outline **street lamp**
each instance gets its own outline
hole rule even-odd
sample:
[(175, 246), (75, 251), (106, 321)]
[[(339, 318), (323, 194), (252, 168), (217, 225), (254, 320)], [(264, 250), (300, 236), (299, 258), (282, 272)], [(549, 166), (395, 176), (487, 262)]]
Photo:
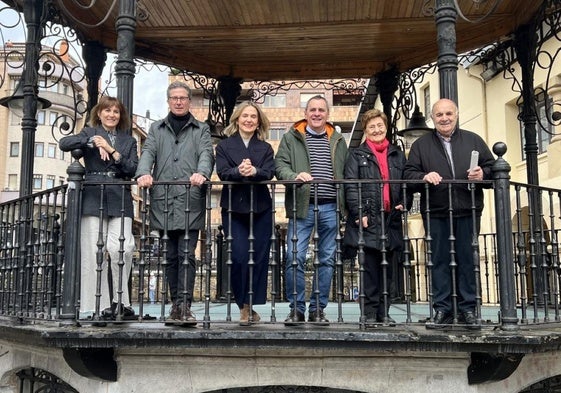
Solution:
[(11, 97), (7, 97), (2, 104), (10, 108), (21, 109), (21, 117), (22, 141), (19, 198), (31, 195), (33, 186), (33, 174), (35, 135), (37, 127), (36, 113), (39, 105), (48, 105), (46, 100), (40, 101), (37, 93), (38, 61), (41, 46), (40, 42), (45, 21), (43, 17), (46, 13), (46, 0), (24, 0), (23, 5), (24, 18), (27, 29), (27, 37), (25, 45), (24, 66), (19, 86)]
[(427, 126), (424, 114), (420, 110), (418, 105), (416, 104), (414, 112), (413, 112), (407, 128), (397, 131), (397, 135), (404, 137), (409, 140), (414, 140), (424, 135), (433, 131), (433, 129)]
[[(20, 79), (17, 84), (16, 89), (11, 96), (4, 97), (0, 99), (0, 105), (6, 107), (14, 114), (20, 118), (24, 117), (23, 116), (24, 109), (24, 96), (22, 79)], [(52, 104), (49, 100), (41, 97), (37, 94), (36, 98), (37, 100), (37, 110), (49, 108)]]

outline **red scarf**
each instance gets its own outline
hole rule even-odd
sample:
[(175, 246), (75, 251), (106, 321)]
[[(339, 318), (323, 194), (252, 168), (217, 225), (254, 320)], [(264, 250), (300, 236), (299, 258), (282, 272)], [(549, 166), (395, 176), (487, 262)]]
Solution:
[[(382, 180), (390, 180), (388, 161), (387, 157), (388, 155), (388, 151), (389, 141), (385, 138), (382, 143), (375, 143), (367, 139), (366, 141), (367, 145), (373, 153), (377, 160), (379, 167)], [(384, 211), (390, 211), (390, 187), (389, 183), (384, 183), (383, 190), (383, 195)]]

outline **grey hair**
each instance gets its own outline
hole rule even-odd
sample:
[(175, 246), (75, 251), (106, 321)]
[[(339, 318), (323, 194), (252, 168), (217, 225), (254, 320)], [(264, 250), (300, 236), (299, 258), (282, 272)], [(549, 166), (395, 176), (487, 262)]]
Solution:
[(306, 102), (305, 110), (307, 110), (311, 101), (314, 100), (322, 100), (325, 102), (328, 113), (329, 111), (329, 104), (327, 100), (323, 95), (318, 94), (308, 99), (307, 104)]
[(190, 88), (186, 83), (179, 81), (174, 81), (168, 86), (167, 91), (167, 97), (169, 100), (170, 96), (170, 91), (174, 89), (181, 88), (186, 90), (189, 98), (190, 100), (192, 97), (192, 93)]

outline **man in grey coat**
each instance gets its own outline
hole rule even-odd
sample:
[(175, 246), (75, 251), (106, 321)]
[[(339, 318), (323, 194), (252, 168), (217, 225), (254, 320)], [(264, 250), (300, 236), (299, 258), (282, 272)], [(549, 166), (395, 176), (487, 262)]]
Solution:
[[(196, 318), (190, 309), (193, 295), (195, 275), (195, 251), (198, 240), (199, 230), (204, 229), (205, 217), (205, 181), (210, 179), (214, 164), (213, 150), (209, 125), (195, 119), (189, 111), (191, 96), (191, 89), (184, 82), (173, 82), (167, 88), (167, 100), (170, 111), (167, 117), (152, 124), (141, 154), (136, 175), (138, 186), (150, 188), (150, 224), (153, 229), (159, 230), (161, 238), (166, 242), (166, 273), (172, 305), (166, 324), (178, 324), (186, 326), (197, 326)], [(187, 180), (191, 183), (187, 185), (171, 185), (167, 184), (153, 185), (153, 181), (170, 182)], [(189, 263), (183, 263), (186, 257)]]

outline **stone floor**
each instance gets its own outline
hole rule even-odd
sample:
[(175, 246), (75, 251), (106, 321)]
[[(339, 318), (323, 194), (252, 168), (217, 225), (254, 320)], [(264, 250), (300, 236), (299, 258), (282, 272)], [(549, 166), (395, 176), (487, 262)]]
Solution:
[[(237, 305), (218, 302), (208, 302), (208, 311), (205, 302), (197, 302), (192, 305), (192, 310), (200, 321), (205, 320), (205, 313), (208, 317), (207, 321), (214, 322), (238, 324), (239, 312)], [(344, 302), (342, 303), (329, 303), (325, 310), (326, 316), (332, 324), (359, 324), (360, 314), (359, 304), (355, 302)], [(261, 315), (261, 323), (282, 324), (290, 310), (288, 302), (276, 302), (262, 305), (255, 305), (253, 309)], [(411, 303), (410, 308), (410, 324), (425, 323), (429, 315), (428, 303)], [(162, 308), (161, 302), (156, 304), (143, 304), (142, 315), (152, 317), (158, 321), (169, 314), (169, 304)], [(482, 321), (489, 325), (498, 325), (499, 306), (482, 306), (481, 311)], [(407, 324), (407, 304), (393, 304), (390, 309), (389, 315), (399, 324)], [(133, 306), (138, 314), (140, 309), (138, 304)]]

